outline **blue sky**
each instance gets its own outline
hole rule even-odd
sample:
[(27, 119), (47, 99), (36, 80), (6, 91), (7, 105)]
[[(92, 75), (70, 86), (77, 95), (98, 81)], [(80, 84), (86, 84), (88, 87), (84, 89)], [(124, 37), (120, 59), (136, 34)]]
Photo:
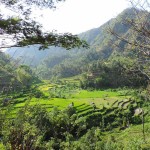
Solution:
[(94, 28), (98, 27), (110, 19), (115, 17), (126, 8), (130, 6), (128, 0), (67, 0), (63, 3), (57, 4), (57, 8), (54, 12), (54, 10), (44, 10), (40, 12), (42, 15), (42, 19), (40, 14), (38, 18), (42, 23), (46, 30), (52, 30), (56, 29), (59, 32), (70, 32), (74, 34), (77, 34), (88, 30)]

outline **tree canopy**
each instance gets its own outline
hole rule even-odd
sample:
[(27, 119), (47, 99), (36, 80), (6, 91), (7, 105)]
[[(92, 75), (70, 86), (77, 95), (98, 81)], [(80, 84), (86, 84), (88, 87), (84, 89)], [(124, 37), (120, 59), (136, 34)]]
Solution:
[[(11, 11), (15, 11), (18, 12), (19, 16), (10, 16), (6, 18), (4, 18), (3, 14), (0, 14), (0, 27), (1, 43), (0, 48), (16, 47), (29, 46), (27, 45), (41, 44), (40, 49), (44, 49), (49, 47), (47, 46), (57, 46), (69, 49), (77, 47), (79, 48), (82, 47), (88, 47), (87, 43), (85, 41), (78, 39), (80, 38), (76, 35), (72, 35), (71, 33), (67, 33), (59, 34), (55, 32), (44, 32), (42, 28), (42, 25), (33, 20), (31, 17), (29, 17), (32, 12), (33, 6), (40, 8), (46, 7), (51, 9), (54, 8), (56, 3), (65, 0), (46, 0), (48, 1), (42, 0), (30, 0), (32, 1), (26, 0), (22, 0), (24, 1), (18, 0), (14, 1), (10, 0), (2, 0), (0, 3), (11, 9)], [(13, 44), (11, 45), (6, 41), (11, 38)]]
[[(126, 18), (123, 18), (123, 16), (120, 16), (120, 19), (123, 26), (128, 26), (129, 28), (128, 32), (127, 34), (123, 36), (122, 33), (119, 33), (119, 30), (115, 30), (113, 27), (112, 29), (109, 25), (109, 32), (113, 35), (118, 39), (118, 43), (123, 43), (114, 45), (118, 47), (123, 50), (123, 46), (121, 45), (128, 45), (124, 48), (127, 50), (134, 51), (135, 56), (137, 60), (136, 63), (137, 66), (135, 70), (133, 71), (136, 73), (142, 73), (149, 81), (150, 79), (149, 69), (150, 57), (150, 16), (149, 7), (150, 9), (149, 1), (145, 0), (137, 1), (139, 0), (132, 0), (130, 1), (133, 8), (132, 11), (134, 12), (129, 12), (126, 14)], [(131, 35), (133, 36), (128, 36)]]

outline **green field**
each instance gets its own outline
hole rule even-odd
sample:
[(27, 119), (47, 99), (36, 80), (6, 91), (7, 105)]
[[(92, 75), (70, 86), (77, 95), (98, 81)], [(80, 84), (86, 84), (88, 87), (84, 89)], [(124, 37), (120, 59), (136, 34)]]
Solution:
[[(127, 108), (127, 107), (130, 103), (129, 99), (132, 97), (134, 90), (132, 89), (126, 90), (128, 89), (119, 89), (111, 90), (113, 89), (103, 90), (96, 90), (92, 91), (84, 90), (77, 88), (73, 89), (66, 86), (62, 93), (62, 87), (63, 89), (64, 85), (55, 84), (51, 84), (50, 82), (45, 80), (44, 82), (36, 85), (36, 89), (42, 93), (42, 96), (36, 98), (30, 91), (23, 95), (19, 97), (12, 99), (10, 103), (9, 104), (9, 115), (11, 118), (14, 117), (17, 112), (28, 103), (28, 105), (34, 106), (35, 105), (40, 105), (45, 108), (49, 111), (56, 107), (60, 110), (62, 110), (69, 106), (72, 102), (74, 103), (74, 107), (78, 113), (78, 115), (82, 115), (90, 113), (95, 113), (98, 111), (99, 111), (105, 107), (106, 108), (117, 108), (121, 107), (125, 109)], [(52, 98), (52, 93), (50, 92), (51, 88), (55, 90), (55, 94)], [(64, 95), (59, 97), (58, 98), (58, 94), (56, 97), (56, 93), (60, 93), (60, 92)], [(92, 102), (96, 107), (96, 108), (95, 112), (92, 112), (93, 111), (93, 107)], [(1, 106), (2, 110), (5, 110), (7, 106), (5, 107)], [(3, 98), (0, 99), (3, 100)]]
[[(122, 142), (126, 148), (130, 145), (130, 149), (133, 146), (138, 147), (137, 142), (141, 146), (145, 147), (149, 147), (148, 143), (150, 142), (150, 125), (148, 121), (150, 121), (149, 117), (146, 118), (145, 129), (145, 136), (146, 140), (144, 142), (143, 140), (142, 125), (130, 125), (130, 127), (125, 130), (121, 131), (120, 129), (123, 125), (123, 121), (120, 125), (119, 120), (120, 120), (124, 120), (118, 116), (120, 115), (125, 115), (129, 113), (130, 107), (137, 108), (138, 106), (137, 98), (136, 101), (134, 97), (135, 89), (118, 89), (96, 90), (91, 91), (89, 90), (84, 90), (77, 87), (73, 89), (71, 85), (57, 84), (53, 84), (48, 81), (45, 81), (42, 83), (34, 85), (33, 89), (30, 91), (24, 91), (24, 94), (18, 93), (11, 94), (12, 100), (8, 104), (4, 106), (2, 105), (0, 106), (2, 114), (4, 114), (6, 118), (10, 119), (11, 118), (15, 118), (19, 111), (26, 106), (36, 106), (38, 105), (44, 108), (49, 112), (53, 110), (57, 107), (58, 109), (63, 111), (67, 108), (69, 108), (72, 103), (77, 115), (79, 120), (84, 118), (89, 129), (93, 126), (100, 126), (99, 121), (104, 117), (107, 121), (112, 119), (112, 124), (110, 127), (109, 122), (106, 126), (105, 132), (103, 132), (102, 137), (104, 141), (115, 141), (121, 148)], [(2, 103), (6, 95), (1, 95)], [(2, 144), (0, 142), (0, 149), (4, 149)], [(147, 106), (145, 108), (146, 112), (148, 112)], [(116, 123), (117, 121), (117, 127)], [(113, 128), (113, 130), (110, 129)], [(40, 92), (40, 97), (39, 95)]]

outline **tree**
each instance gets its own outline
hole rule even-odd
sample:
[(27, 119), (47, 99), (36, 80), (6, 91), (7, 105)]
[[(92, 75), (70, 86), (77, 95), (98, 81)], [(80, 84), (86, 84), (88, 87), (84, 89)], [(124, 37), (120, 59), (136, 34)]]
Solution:
[[(35, 21), (31, 16), (33, 9), (33, 8), (38, 7), (36, 8), (42, 9), (46, 8), (53, 9), (56, 7), (56, 3), (64, 1), (65, 0), (1, 0), (0, 5), (5, 5), (6, 9), (10, 9), (13, 14), (8, 14), (11, 16), (7, 17), (6, 18), (5, 12), (0, 11), (0, 53), (3, 48), (17, 47), (21, 47), (38, 44), (39, 50), (43, 50), (49, 47), (50, 46), (55, 46), (62, 47), (68, 50), (72, 48), (88, 47), (87, 43), (83, 40), (80, 40), (78, 36), (76, 35), (72, 35), (71, 33), (67, 33), (59, 34), (55, 32), (45, 32), (42, 27), (42, 25)], [(12, 73), (13, 72), (8, 71), (7, 66), (5, 65), (0, 64), (0, 68), (7, 71), (11, 76), (15, 76), (15, 80), (19, 78), (20, 83), (24, 83), (27, 81), (25, 80), (30, 81), (30, 75), (28, 75), (23, 71), (22, 70), (18, 72), (19, 76), (16, 77), (16, 74)], [(12, 70), (17, 70), (18, 65), (15, 65), (10, 67), (14, 69)], [(6, 63), (7, 65), (10, 60), (12, 59), (10, 58)], [(6, 82), (8, 88), (9, 86), (7, 81), (7, 83)]]
[(119, 33), (119, 31), (114, 28), (111, 28), (111, 26), (108, 27), (109, 33), (111, 33), (114, 37), (118, 39), (118, 44), (114, 45), (121, 49), (128, 50), (132, 51), (134, 54), (134, 58), (136, 58), (136, 61), (135, 66), (137, 67), (132, 70), (129, 70), (133, 73), (137, 73), (136, 74), (140, 73), (144, 75), (147, 79), (149, 82), (150, 80), (150, 67), (149, 69), (150, 61), (150, 14), (149, 10), (150, 8), (150, 4), (148, 0), (130, 0), (130, 2), (132, 6), (132, 8), (127, 10), (126, 17), (122, 17), (121, 20), (122, 25), (124, 28), (128, 28), (128, 30), (126, 34), (124, 35), (121, 34), (123, 33)]
[[(70, 33), (59, 34), (55, 32), (50, 32), (48, 33), (43, 31), (42, 26), (31, 18), (30, 16), (32, 12), (33, 6), (35, 6), (39, 8), (49, 8), (51, 9), (55, 7), (55, 3), (58, 2), (63, 1), (65, 0), (46, 0), (48, 1), (42, 0), (14, 0), (0, 0), (0, 4), (6, 5), (5, 6), (13, 11), (15, 10), (19, 16), (20, 17), (16, 16), (15, 17), (11, 16), (7, 18), (5, 18), (1, 13), (0, 16), (0, 34), (2, 39), (1, 42), (0, 49), (2, 48), (15, 47), (19, 47), (31, 45), (38, 44), (40, 45), (39, 49), (44, 49), (49, 47), (47, 46), (57, 46), (69, 49), (77, 47), (79, 48), (82, 47), (86, 47), (88, 46), (86, 42), (82, 40), (79, 39), (77, 35), (73, 35)], [(9, 39), (10, 39), (14, 42), (11, 45), (7, 43), (8, 38)]]
[(34, 80), (33, 75), (31, 70), (28, 66), (23, 65), (19, 66), (19, 68), (17, 70), (16, 69), (18, 81), (20, 81), (22, 85), (28, 87), (29, 88), (33, 81)]

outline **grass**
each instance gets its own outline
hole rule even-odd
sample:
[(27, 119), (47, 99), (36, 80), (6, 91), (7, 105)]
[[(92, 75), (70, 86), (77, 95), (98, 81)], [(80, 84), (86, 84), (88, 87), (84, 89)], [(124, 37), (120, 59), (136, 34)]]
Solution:
[[(26, 103), (29, 102), (29, 105), (33, 106), (39, 104), (46, 108), (49, 111), (56, 107), (61, 110), (66, 108), (67, 107), (73, 102), (75, 107), (78, 113), (79, 112), (85, 113), (89, 110), (88, 109), (84, 107), (89, 107), (93, 108), (94, 107), (90, 104), (92, 103), (95, 103), (97, 109), (99, 109), (103, 108), (103, 106), (107, 108), (114, 107), (118, 107), (118, 103), (121, 101), (123, 101), (123, 102), (130, 97), (131, 97), (132, 93), (128, 92), (132, 90), (110, 90), (112, 89), (106, 90), (99, 90), (91, 91), (78, 89), (74, 89), (63, 91), (64, 92), (63, 95), (66, 95), (66, 98), (50, 98), (50, 94), (49, 89), (54, 87), (58, 88), (64, 85), (50, 84), (48, 80), (44, 80), (43, 83), (42, 83), (35, 85), (37, 89), (43, 93), (48, 98), (38, 98), (32, 97), (29, 101), (29, 97), (17, 98), (16, 98), (14, 103), (12, 100), (11, 116), (15, 116), (15, 115), (18, 111), (20, 109), (25, 106)], [(113, 107), (114, 102), (115, 104)], [(26, 99), (28, 100), (23, 100)]]
[(83, 90), (81, 91), (80, 91), (76, 94), (72, 96), (75, 98), (105, 98), (103, 99), (110, 97), (112, 97), (117, 98), (115, 97), (119, 98), (117, 97), (121, 98), (124, 98), (129, 96), (127, 95), (120, 94), (120, 91), (112, 91), (104, 90), (100, 91), (102, 90), (95, 91), (91, 91)]
[(3, 144), (0, 142), (0, 150), (6, 150)]
[(125, 147), (137, 145), (139, 144), (140, 146), (144, 146), (144, 145), (148, 148), (145, 150), (150, 150), (150, 144), (149, 146), (150, 140), (150, 123), (145, 123), (145, 138), (143, 135), (142, 128), (142, 124), (140, 125), (136, 125), (132, 126), (132, 125), (128, 128), (126, 130), (120, 131), (117, 129), (112, 132), (105, 133), (105, 137), (107, 140), (108, 136), (110, 136), (114, 137), (115, 141), (122, 143), (124, 143), (122, 144), (126, 146)]
[[(128, 104), (130, 104), (129, 98), (132, 97), (133, 91), (133, 90), (120, 89), (116, 90), (110, 90), (112, 89), (106, 90), (89, 91), (85, 90), (74, 90), (69, 93), (63, 93), (70, 96), (66, 98), (49, 98), (49, 89), (55, 87), (61, 87), (61, 85), (51, 84), (50, 85), (49, 81), (45, 81), (42, 83), (37, 85), (37, 89), (41, 91), (47, 98), (37, 98), (33, 97), (29, 100), (29, 98), (27, 97), (20, 98), (16, 98), (14, 104), (12, 101), (11, 108), (11, 113), (9, 113), (9, 117), (14, 118), (17, 112), (27, 103), (32, 106), (39, 104), (46, 108), (49, 111), (56, 107), (61, 110), (66, 108), (67, 107), (73, 102), (76, 110), (79, 116), (87, 117), (91, 115), (100, 114), (105, 112), (101, 112), (103, 107), (115, 109), (117, 107), (122, 107), (123, 109), (127, 109)], [(128, 146), (128, 144), (133, 144), (139, 141), (143, 138), (142, 130), (142, 126), (141, 125), (137, 125), (135, 126), (131, 126), (127, 129), (123, 131), (119, 131), (119, 129), (117, 129), (113, 131), (104, 133), (104, 137), (107, 141), (108, 136), (112, 136), (116, 139), (115, 140), (121, 143), (124, 143), (124, 145)], [(150, 143), (150, 124), (146, 122), (145, 127), (146, 133), (145, 137), (147, 143)], [(94, 102), (96, 106), (96, 110), (94, 110), (92, 105), (90, 103)], [(2, 143), (0, 143), (0, 150), (3, 150), (4, 148)], [(4, 107), (0, 107), (4, 109), (6, 108)], [(107, 113), (112, 113), (111, 111)], [(26, 99), (28, 100), (23, 100)]]

